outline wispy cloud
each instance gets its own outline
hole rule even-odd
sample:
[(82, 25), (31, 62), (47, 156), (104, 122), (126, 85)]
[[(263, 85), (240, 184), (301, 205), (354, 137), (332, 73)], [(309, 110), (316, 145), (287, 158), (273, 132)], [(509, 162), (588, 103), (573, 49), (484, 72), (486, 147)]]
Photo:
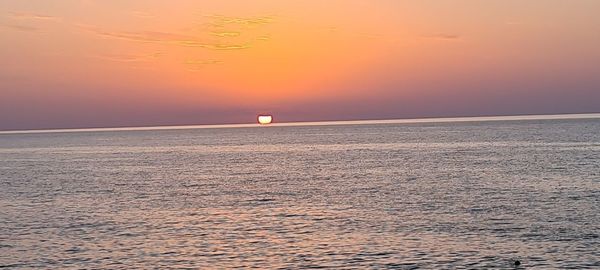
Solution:
[(9, 16), (14, 19), (31, 20), (56, 20), (60, 18), (53, 16), (30, 13), (10, 12), (9, 12)]
[(107, 54), (99, 55), (95, 55), (96, 58), (99, 58), (105, 60), (119, 62), (126, 62), (130, 63), (141, 62), (148, 62), (153, 60), (159, 57), (161, 55), (160, 51), (155, 53), (142, 55), (133, 55), (121, 54), (113, 55)]
[(423, 37), (425, 38), (443, 40), (458, 40), (462, 38), (460, 35), (454, 34), (446, 34), (441, 33), (437, 34), (425, 35)]
[(263, 36), (259, 36), (255, 39), (257, 40), (262, 41), (267, 41), (271, 39), (271, 36), (269, 35), (261, 35)]
[(204, 15), (214, 20), (209, 25), (218, 26), (223, 26), (229, 24), (239, 24), (249, 26), (257, 26), (269, 24), (275, 21), (275, 18), (271, 16), (246, 17), (238, 17), (218, 15)]
[(201, 71), (202, 70), (206, 67), (212, 65), (222, 64), (224, 62), (223, 61), (212, 59), (208, 59), (210, 60), (188, 60), (183, 63), (187, 66), (187, 70), (193, 72)]
[(335, 26), (328, 26), (330, 27), (325, 27), (321, 29), (325, 32), (331, 33), (335, 33), (339, 31), (339, 28)]
[(250, 48), (250, 44), (235, 45), (237, 44), (212, 44), (193, 41), (181, 41), (177, 44), (188, 47), (196, 47), (214, 50), (238, 50)]
[(24, 32), (35, 32), (39, 31), (39, 28), (34, 27), (30, 26), (20, 25), (9, 24), (0, 25), (2, 26), (2, 27), (13, 30)]
[(149, 31), (133, 32), (120, 32), (100, 31), (95, 32), (101, 36), (112, 38), (123, 39), (135, 41), (146, 42), (154, 42), (171, 41), (175, 41), (187, 38), (186, 36), (177, 34), (170, 33)]
[[(125, 40), (139, 42), (160, 43), (188, 47), (193, 47), (206, 49), (223, 51), (230, 50), (241, 50), (251, 48), (252, 42), (259, 41), (266, 41), (270, 40), (270, 35), (263, 33), (251, 33), (246, 41), (232, 41), (223, 39), (236, 38), (246, 34), (240, 25), (263, 25), (273, 22), (274, 18), (269, 16), (253, 17), (233, 17), (218, 15), (210, 15), (205, 17), (212, 18), (212, 23), (219, 25), (227, 25), (226, 29), (209, 29), (200, 33), (189, 31), (182, 33), (163, 32), (151, 31), (133, 31), (111, 30), (97, 26), (76, 24), (76, 26), (101, 38)], [(145, 16), (151, 16), (143, 12), (134, 12), (134, 14)], [(230, 24), (238, 24), (236, 26)]]
[(78, 25), (80, 28), (95, 34), (101, 37), (127, 40), (141, 42), (179, 42), (177, 41), (192, 39), (192, 37), (185, 35), (174, 33), (163, 32), (147, 31), (110, 31), (102, 29), (101, 28), (87, 25)]
[(383, 35), (379, 34), (367, 33), (364, 32), (355, 34), (362, 38), (367, 39), (378, 39), (384, 37)]
[(57, 17), (46, 15), (32, 13), (18, 12), (8, 12), (8, 17), (15, 23), (7, 23), (0, 25), (0, 27), (7, 29), (23, 32), (38, 32), (41, 30), (37, 26), (25, 25), (23, 24), (33, 24), (33, 21), (44, 21), (55, 20), (60, 19)]
[(148, 12), (142, 11), (133, 11), (132, 14), (135, 17), (139, 18), (148, 19), (149, 19), (157, 17), (153, 14)]
[(220, 37), (236, 37), (241, 35), (241, 32), (233, 31), (225, 31), (221, 32), (215, 31), (216, 32), (211, 32), (212, 35)]
[(208, 59), (210, 60), (189, 60), (185, 61), (185, 64), (188, 65), (210, 65), (219, 64), (223, 63), (223, 61), (212, 59)]
[(94, 34), (100, 37), (105, 38), (119, 39), (140, 42), (159, 42), (188, 47), (194, 47), (215, 50), (238, 50), (250, 48), (250, 44), (223, 44), (215, 42), (205, 42), (199, 41), (196, 37), (174, 33), (147, 31), (110, 31), (88, 25), (77, 25), (78, 27)]

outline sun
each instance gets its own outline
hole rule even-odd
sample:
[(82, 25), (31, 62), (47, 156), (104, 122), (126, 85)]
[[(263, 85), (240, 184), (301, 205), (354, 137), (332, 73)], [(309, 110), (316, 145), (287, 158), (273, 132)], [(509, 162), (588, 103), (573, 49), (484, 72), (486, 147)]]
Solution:
[(273, 119), (272, 115), (259, 115), (258, 118), (258, 123), (262, 125), (272, 124)]

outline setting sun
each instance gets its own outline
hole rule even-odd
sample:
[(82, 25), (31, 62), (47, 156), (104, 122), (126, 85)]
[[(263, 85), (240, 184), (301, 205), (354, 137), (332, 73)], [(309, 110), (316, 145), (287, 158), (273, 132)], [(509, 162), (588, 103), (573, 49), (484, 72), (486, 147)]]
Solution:
[(273, 119), (274, 118), (270, 115), (260, 115), (259, 114), (258, 119), (259, 124), (264, 125), (271, 124)]

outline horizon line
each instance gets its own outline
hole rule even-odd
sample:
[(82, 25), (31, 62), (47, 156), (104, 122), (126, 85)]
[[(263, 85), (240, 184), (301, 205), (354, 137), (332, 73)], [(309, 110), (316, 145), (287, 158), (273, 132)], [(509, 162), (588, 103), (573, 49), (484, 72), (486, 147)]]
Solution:
[(347, 120), (283, 122), (264, 125), (256, 123), (222, 124), (179, 125), (118, 127), (78, 128), (39, 129), (23, 130), (0, 130), (0, 135), (7, 134), (32, 134), (55, 133), (97, 132), (139, 131), (175, 130), (196, 129), (240, 128), (290, 127), (305, 126), (349, 125), (388, 124), (438, 123), (467, 122), (513, 121), (540, 120), (598, 119), (600, 119), (600, 113), (575, 113), (571, 114), (546, 114), (524, 115), (490, 116), (441, 117), (410, 118), (400, 119)]

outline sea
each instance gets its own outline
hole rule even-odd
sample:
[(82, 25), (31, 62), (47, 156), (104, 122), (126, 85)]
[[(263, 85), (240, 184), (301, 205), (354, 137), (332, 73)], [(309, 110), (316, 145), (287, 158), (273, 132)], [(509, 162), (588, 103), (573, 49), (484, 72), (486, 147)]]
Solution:
[(600, 269), (600, 115), (582, 117), (510, 117), (401, 121), (373, 121), (279, 124), (269, 126), (245, 125), (5, 132), (0, 135), (0, 269), (340, 269)]

